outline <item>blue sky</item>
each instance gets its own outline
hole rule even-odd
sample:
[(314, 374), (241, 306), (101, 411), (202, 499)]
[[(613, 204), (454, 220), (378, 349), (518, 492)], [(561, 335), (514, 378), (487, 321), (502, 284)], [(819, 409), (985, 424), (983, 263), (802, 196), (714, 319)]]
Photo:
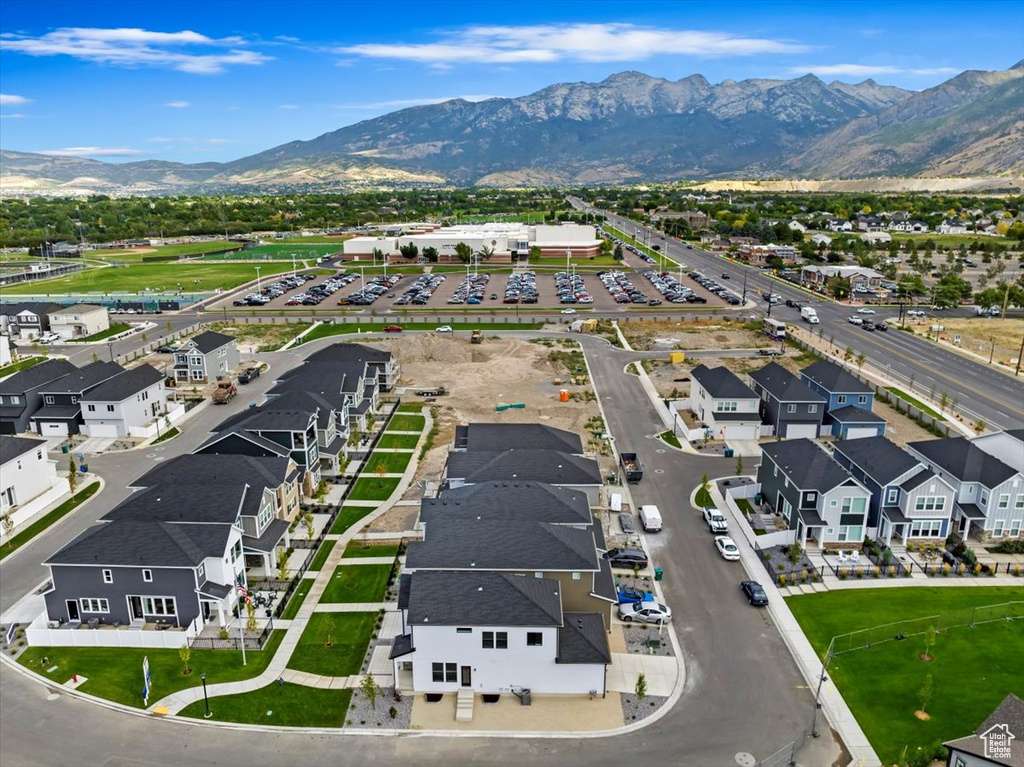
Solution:
[(311, 2), (151, 0), (132, 2), (51, 2), (4, 0), (0, 24), (0, 146), (7, 150), (59, 153), (121, 162), (149, 158), (193, 163), (231, 160), (298, 139), (305, 139), (403, 107), (460, 97), (471, 99), (522, 96), (559, 81), (598, 81), (614, 73), (631, 69), (674, 80), (699, 72), (715, 83), (727, 79), (794, 78), (812, 71), (826, 81), (858, 82), (866, 78), (914, 90), (931, 87), (966, 69), (1004, 69), (1024, 57), (1024, 4), (1018, 0), (976, 0), (972, 2), (640, 2)]

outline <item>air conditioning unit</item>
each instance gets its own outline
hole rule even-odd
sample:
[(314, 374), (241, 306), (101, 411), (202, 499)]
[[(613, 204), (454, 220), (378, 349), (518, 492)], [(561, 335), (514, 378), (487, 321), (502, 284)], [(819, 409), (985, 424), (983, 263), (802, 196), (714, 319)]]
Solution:
[(49, 629), (60, 629), (60, 622), (56, 620), (48, 621), (47, 625)]

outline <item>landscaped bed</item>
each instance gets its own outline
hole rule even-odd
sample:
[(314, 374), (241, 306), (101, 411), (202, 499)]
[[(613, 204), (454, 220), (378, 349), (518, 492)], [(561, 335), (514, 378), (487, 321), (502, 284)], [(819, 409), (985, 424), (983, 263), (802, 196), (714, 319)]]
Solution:
[(360, 673), (362, 662), (376, 623), (378, 614), (374, 612), (334, 613), (319, 612), (312, 615), (288, 663), (288, 668), (325, 676), (347, 676)]
[(772, 579), (782, 585), (807, 582), (820, 579), (820, 575), (816, 570), (805, 553), (800, 550), (798, 545), (794, 544), (797, 548), (793, 556), (790, 555), (791, 550), (790, 546), (774, 546), (759, 552), (760, 557)]
[(425, 417), (421, 415), (398, 414), (394, 416), (388, 424), (387, 429), (388, 432), (421, 432), (425, 427)]
[[(209, 720), (265, 725), (304, 727), (342, 727), (354, 691), (347, 689), (320, 689), (288, 683), (282, 684), (275, 683), (252, 692), (211, 698), (209, 704), (212, 715)], [(182, 709), (178, 716), (192, 718), (204, 718), (205, 710), (204, 701), (198, 701)]]
[(390, 478), (364, 477), (357, 480), (348, 496), (349, 500), (363, 500), (382, 501), (389, 498), (399, 485), (401, 478)]
[(94, 342), (102, 340), (131, 329), (131, 325), (124, 323), (113, 323), (106, 329), (86, 337), (80, 338), (69, 339), (70, 342), (79, 343), (83, 343)]
[(372, 603), (382, 601), (385, 593), (392, 565), (352, 564), (354, 565), (339, 565), (335, 570), (321, 598), (319, 603)]
[(42, 356), (32, 356), (7, 365), (0, 368), (0, 378), (8, 376), (20, 371), (44, 362), (46, 358)]
[(384, 433), (378, 442), (377, 447), (383, 449), (403, 449), (414, 450), (420, 438), (419, 435), (405, 434), (392, 434)]

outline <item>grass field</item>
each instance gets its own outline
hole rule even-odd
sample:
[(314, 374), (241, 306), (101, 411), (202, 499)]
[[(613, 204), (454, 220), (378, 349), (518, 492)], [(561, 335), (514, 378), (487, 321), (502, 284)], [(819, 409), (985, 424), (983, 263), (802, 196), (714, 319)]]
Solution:
[[(1011, 691), (1024, 696), (1024, 676), (1020, 672), (1020, 658), (1024, 656), (1024, 619), (943, 630), (930, 650), (933, 660), (925, 663), (917, 657), (925, 651), (924, 636), (910, 636), (906, 641), (892, 641), (836, 656), (829, 666), (829, 677), (835, 682), (884, 764), (895, 764), (906, 746), (910, 755), (919, 749), (930, 750), (941, 741), (969, 735)], [(823, 655), (834, 635), (892, 622), (895, 617), (901, 620), (953, 614), (968, 616), (970, 608), (1024, 599), (1024, 588), (970, 587), (849, 590), (787, 598), (787, 602), (815, 649)], [(921, 706), (918, 693), (930, 673), (935, 691), (926, 710), (932, 717), (926, 722), (913, 715)]]
[(387, 431), (422, 431), (425, 426), (425, 417), (421, 415), (407, 415), (395, 415), (388, 424)]
[(424, 405), (417, 402), (407, 402), (405, 403), (400, 403), (398, 409), (398, 413), (411, 413), (420, 414)]
[(240, 247), (239, 243), (230, 243), (225, 240), (216, 240), (203, 242), (178, 244), (126, 250), (115, 249), (93, 250), (86, 253), (86, 258), (97, 259), (115, 262), (141, 262), (143, 258), (149, 257), (184, 256), (198, 255), (231, 247)]
[(375, 452), (368, 458), (364, 474), (374, 475), (378, 472), (378, 468), (382, 463), (385, 469), (384, 473), (400, 473), (404, 472), (412, 457), (412, 453), (389, 453), (383, 452), (379, 453)]
[(886, 386), (885, 389), (895, 397), (900, 399), (916, 407), (937, 420), (941, 421), (945, 419), (939, 413), (911, 395), (893, 386)]
[(304, 578), (297, 586), (293, 593), (286, 609), (282, 615), (282, 620), (291, 620), (295, 618), (299, 609), (307, 596), (314, 581), (312, 578)]
[[(289, 683), (269, 685), (253, 692), (217, 697), (210, 700), (211, 721), (223, 721), (252, 724), (299, 727), (342, 727), (353, 691), (346, 689), (323, 690)], [(199, 701), (184, 708), (178, 716), (202, 719), (205, 713), (205, 702)]]
[[(227, 290), (257, 277), (254, 267), (247, 264), (181, 264), (172, 263), (142, 264), (125, 267), (111, 267), (92, 269), (64, 277), (5, 287), (5, 293), (13, 295), (52, 295), (93, 292), (102, 293), (136, 293), (148, 289), (156, 293), (177, 291), (190, 292), (211, 292), (217, 289)], [(268, 264), (260, 267), (263, 279), (291, 270), (291, 261)]]
[(34, 366), (44, 361), (47, 358), (40, 356), (32, 356), (7, 365), (0, 368), (0, 378), (4, 377)]
[(391, 571), (391, 565), (338, 565), (320, 600), (321, 603), (369, 603), (382, 601), (386, 591), (388, 578)]
[[(434, 322), (407, 322), (401, 319), (388, 322), (378, 322), (321, 324), (301, 339), (299, 343), (306, 343), (317, 339), (349, 334), (381, 332), (386, 325), (398, 324), (405, 330), (433, 330), (440, 325)], [(541, 323), (470, 322), (460, 322), (453, 326), (456, 335), (475, 329), (486, 330), (526, 330), (538, 328)]]
[(131, 329), (131, 325), (124, 323), (113, 323), (107, 329), (83, 338), (70, 339), (73, 343), (85, 343), (99, 341), (117, 334)]
[(420, 437), (416, 435), (390, 434), (384, 433), (378, 443), (377, 447), (388, 449), (407, 449), (411, 450), (415, 448)]
[(671, 430), (663, 432), (659, 435), (662, 440), (673, 447), (680, 448), (681, 446), (679, 439)]
[(395, 490), (400, 482), (400, 478), (386, 478), (382, 479), (363, 477), (356, 481), (348, 497), (352, 500), (369, 500), (382, 501), (387, 499)]
[(343, 558), (368, 558), (393, 557), (398, 554), (399, 544), (379, 543), (357, 541), (353, 541), (348, 544), (343, 554)]
[[(1008, 362), (1016, 359), (1019, 353), (1024, 332), (1024, 325), (1019, 318), (943, 318), (933, 321), (941, 324), (945, 328), (940, 336), (951, 341), (958, 335), (962, 338), (959, 348), (981, 355), (987, 360), (990, 356), (996, 361)], [(929, 319), (922, 324), (908, 325), (920, 337), (935, 337), (928, 331), (933, 320)]]
[(292, 669), (325, 676), (347, 676), (359, 673), (377, 618), (377, 613), (371, 612), (341, 613), (313, 613), (287, 666)]
[(321, 545), (310, 564), (309, 570), (319, 571), (322, 568), (335, 544), (335, 541), (324, 541)]
[(167, 441), (176, 437), (181, 433), (178, 427), (170, 427), (172, 428), (166, 431), (150, 443), (152, 445), (158, 444)]
[(340, 511), (330, 531), (330, 534), (341, 534), (360, 521), (366, 516), (372, 512), (374, 508), (367, 506), (343, 506)]
[(86, 677), (87, 681), (79, 688), (83, 692), (132, 707), (142, 708), (142, 665), (144, 657), (148, 657), (153, 685), (149, 700), (151, 704), (156, 700), (179, 690), (200, 685), (200, 673), (206, 672), (208, 685), (257, 677), (267, 667), (285, 633), (282, 629), (271, 633), (263, 651), (246, 651), (247, 665), (242, 666), (240, 650), (193, 650), (189, 661), (190, 675), (183, 674), (184, 667), (177, 650), (166, 649), (39, 647), (30, 647), (18, 659), (19, 663), (61, 686), (75, 674)]
[(903, 243), (916, 242), (920, 249), (926, 241), (931, 240), (937, 248), (959, 248), (960, 244), (970, 247), (972, 243), (985, 243), (1009, 245), (1013, 242), (1005, 237), (993, 237), (985, 235), (981, 236), (970, 234), (965, 235), (951, 234), (915, 234), (891, 232), (893, 241)]
[(80, 488), (73, 498), (70, 498), (51, 511), (18, 532), (0, 546), (0, 560), (5, 558), (29, 542), (46, 529), (68, 514), (95, 494), (100, 486), (99, 482), (92, 482), (84, 488)]

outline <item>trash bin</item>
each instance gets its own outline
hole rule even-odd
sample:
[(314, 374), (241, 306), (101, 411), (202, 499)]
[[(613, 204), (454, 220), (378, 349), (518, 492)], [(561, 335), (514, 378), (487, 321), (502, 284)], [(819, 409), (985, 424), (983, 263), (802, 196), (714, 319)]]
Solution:
[(61, 447), (61, 451), (64, 455), (69, 453), (69, 446), (66, 444), (62, 444)]
[(724, 457), (728, 458), (732, 458), (734, 455), (734, 450), (733, 448), (725, 447), (723, 453), (724, 451)]
[(663, 577), (663, 568), (659, 567), (654, 569), (654, 577), (655, 581), (662, 581)]
[(88, 464), (80, 464), (79, 469), (80, 473), (87, 473), (89, 470)]
[(757, 505), (761, 505), (763, 501), (763, 497), (762, 493), (758, 492), (759, 493), (756, 493), (754, 497), (755, 503)]

